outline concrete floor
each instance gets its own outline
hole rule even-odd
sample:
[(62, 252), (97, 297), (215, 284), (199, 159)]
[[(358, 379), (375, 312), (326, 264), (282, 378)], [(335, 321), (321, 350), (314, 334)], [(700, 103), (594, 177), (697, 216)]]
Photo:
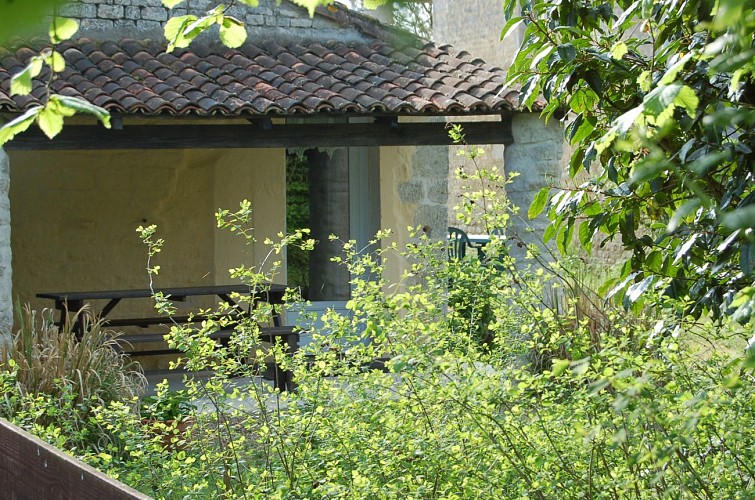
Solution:
[[(180, 370), (153, 370), (144, 372), (147, 382), (147, 386), (145, 396), (154, 395), (156, 385), (164, 380), (168, 381), (171, 390), (181, 390), (186, 388), (185, 381), (188, 377), (196, 381), (207, 381), (212, 375), (212, 371), (188, 372)], [(259, 377), (239, 377), (228, 380), (225, 386), (226, 392), (230, 394), (235, 388), (243, 389), (248, 389), (248, 384), (253, 384), (261, 389), (272, 389), (274, 383), (270, 380), (266, 380)], [(281, 402), (277, 394), (266, 390), (260, 391), (266, 399), (266, 403), (269, 408), (279, 406)], [(194, 402), (198, 408), (200, 412), (207, 411), (212, 411), (214, 408), (209, 399), (204, 398), (200, 398)], [(249, 408), (257, 404), (253, 401), (247, 400), (243, 402), (243, 406)]]

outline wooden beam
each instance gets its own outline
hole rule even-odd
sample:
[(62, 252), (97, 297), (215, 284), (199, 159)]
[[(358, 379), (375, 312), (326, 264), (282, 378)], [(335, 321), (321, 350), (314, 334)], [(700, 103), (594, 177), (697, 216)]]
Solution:
[[(149, 149), (182, 149), (316, 147), (438, 145), (451, 145), (446, 123), (377, 123), (326, 124), (273, 124), (270, 128), (252, 125), (124, 125), (122, 130), (110, 130), (97, 126), (66, 125), (62, 132), (52, 140), (47, 139), (36, 127), (19, 135), (4, 146), (6, 150), (104, 150)], [(502, 117), (502, 121), (474, 122), (463, 123), (467, 144), (507, 144), (513, 142), (510, 117)]]

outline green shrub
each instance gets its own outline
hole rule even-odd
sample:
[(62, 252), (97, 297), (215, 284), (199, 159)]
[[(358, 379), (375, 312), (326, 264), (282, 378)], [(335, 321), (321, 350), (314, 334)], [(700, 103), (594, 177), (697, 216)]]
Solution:
[[(726, 322), (694, 322), (678, 315), (680, 305), (648, 296), (645, 304), (657, 306), (635, 316), (593, 293), (585, 276), (557, 262), (545, 266), (518, 262), (491, 244), (489, 262), (448, 262), (442, 243), (415, 236), (408, 248), (375, 244), (376, 254), (357, 256), (354, 242), (345, 243), (343, 261), (353, 277), (348, 316), (330, 310), (322, 318), (323, 330), (311, 332), (313, 341), (290, 359), (277, 347), (270, 352), (279, 364), (294, 370), (298, 391), (286, 394), (254, 382), (257, 367), (240, 362), (248, 352), (260, 357), (257, 323), (270, 316), (269, 308), (254, 309), (248, 321), (238, 322), (228, 346), (216, 345), (209, 336), (222, 320), (223, 305), (196, 329), (174, 328), (168, 341), (185, 352), (180, 363), (190, 368), (213, 368), (215, 375), (204, 381), (185, 379), (187, 396), (204, 402), (188, 435), (173, 437), (172, 447), (140, 426), (128, 402), (95, 407), (87, 428), (107, 430), (97, 446), (78, 452), (92, 464), (158, 498), (594, 498), (749, 498), (755, 486), (755, 380), (752, 360), (735, 351), (701, 355), (700, 337), (715, 345), (732, 332)], [(384, 279), (385, 265), (396, 256), (412, 265), (397, 284)], [(250, 267), (232, 270), (236, 277), (256, 288), (272, 278)], [(231, 217), (235, 232), (253, 242), (246, 225), (248, 213), (243, 204), (240, 213), (219, 213), (219, 218)], [(50, 440), (78, 430), (57, 426), (46, 431)], [(47, 414), (54, 412), (48, 401), (32, 406)], [(154, 229), (143, 234), (153, 255)], [(170, 315), (171, 305), (158, 296), (158, 307)], [(277, 254), (292, 238), (273, 246), (269, 255)]]
[[(188, 393), (208, 399), (211, 411), (200, 416), (186, 447), (152, 472), (162, 476), (148, 492), (158, 497), (176, 498), (189, 495), (270, 498), (553, 498), (598, 497), (747, 498), (755, 485), (754, 380), (751, 367), (742, 356), (701, 356), (689, 337), (702, 336), (715, 342), (724, 328), (714, 323), (680, 323), (673, 310), (668, 317), (659, 309), (639, 318), (597, 297), (580, 275), (554, 263), (555, 277), (541, 267), (518, 264), (506, 256), (496, 266), (447, 262), (441, 243), (419, 238), (404, 251), (388, 244), (375, 255), (356, 257), (353, 242), (346, 243), (343, 261), (353, 275), (349, 316), (330, 311), (322, 318), (327, 335), (314, 331), (312, 342), (293, 359), (277, 358), (294, 367), (298, 388), (295, 394), (281, 394), (253, 383), (228, 385), (225, 366), (236, 361), (219, 347), (187, 350), (188, 363), (221, 368), (207, 383), (189, 383)], [(414, 264), (399, 283), (387, 283), (383, 276), (384, 265), (398, 253)], [(485, 297), (489, 340), (482, 342), (475, 327), (481, 321), (479, 297)], [(112, 470), (122, 474), (142, 469), (127, 460)], [(239, 330), (239, 346), (255, 327), (248, 325)], [(563, 286), (557, 306), (545, 296)], [(661, 335), (672, 320), (678, 325), (674, 336)], [(466, 283), (465, 293), (454, 295), (453, 281)], [(247, 278), (259, 284), (265, 278), (249, 269)], [(254, 376), (253, 367), (233, 364), (233, 368)], [(385, 359), (384, 369), (373, 369), (377, 358)], [(178, 345), (190, 336), (177, 330)]]
[(198, 407), (191, 401), (191, 395), (185, 390), (170, 390), (167, 380), (157, 384), (156, 393), (141, 399), (140, 414), (142, 418), (161, 420), (165, 421), (185, 418), (196, 413)]
[[(101, 320), (96, 320), (86, 308), (69, 317), (61, 330), (53, 322), (51, 310), (44, 310), (41, 315), (26, 305), (18, 314), (19, 328), (10, 345), (0, 347), (0, 369), (8, 371), (12, 359), (16, 367), (16, 383), (21, 394), (49, 394), (54, 396), (68, 391), (75, 395), (74, 404), (96, 401), (106, 403), (110, 401), (128, 399), (140, 392), (146, 383), (139, 366), (118, 350), (117, 333), (104, 328)], [(81, 338), (77, 340), (73, 326), (80, 321), (82, 326)]]
[[(0, 402), (0, 415), (56, 443), (64, 442), (69, 449), (84, 447), (102, 437), (100, 430), (88, 427), (88, 419), (93, 407), (115, 401), (129, 400), (144, 389), (146, 382), (139, 366), (117, 350), (116, 334), (103, 328), (102, 322), (94, 319), (86, 309), (71, 316), (61, 330), (53, 323), (52, 311), (44, 310), (41, 315), (27, 306), (18, 311), (19, 329), (13, 337), (10, 345), (0, 347), (0, 373), (4, 397)], [(81, 339), (76, 338), (72, 328), (80, 319), (82, 327)]]

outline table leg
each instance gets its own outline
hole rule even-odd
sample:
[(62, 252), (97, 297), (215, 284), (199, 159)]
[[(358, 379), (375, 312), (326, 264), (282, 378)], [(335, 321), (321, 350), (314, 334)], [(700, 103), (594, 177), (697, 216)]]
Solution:
[[(73, 300), (71, 301), (56, 301), (56, 307), (60, 312), (60, 319), (58, 323), (58, 327), (62, 331), (68, 321), (71, 314), (76, 315), (84, 306), (83, 300)], [(79, 342), (82, 339), (83, 333), (83, 323), (84, 325), (83, 317), (79, 314), (76, 318), (75, 322), (72, 326), (72, 331)]]
[[(292, 370), (284, 370), (277, 360), (275, 362), (274, 387), (278, 388), (282, 391), (291, 391), (295, 390), (296, 384), (294, 383)], [(292, 357), (298, 348), (298, 335), (290, 334), (278, 338), (285, 342), (286, 346), (284, 353), (285, 357)]]

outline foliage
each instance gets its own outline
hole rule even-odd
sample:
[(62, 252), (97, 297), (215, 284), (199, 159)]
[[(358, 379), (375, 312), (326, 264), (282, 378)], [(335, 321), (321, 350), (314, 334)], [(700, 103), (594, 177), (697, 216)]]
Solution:
[(191, 395), (185, 390), (170, 390), (167, 380), (156, 385), (155, 394), (142, 398), (140, 409), (140, 414), (142, 418), (161, 420), (163, 421), (181, 419), (195, 414), (197, 410), (197, 406), (192, 401)]
[(9, 40), (13, 36), (23, 35), (28, 31), (33, 31), (34, 27), (41, 25), (45, 17), (49, 16), (55, 5), (61, 3), (57, 0), (26, 0), (23, 2), (4, 2), (0, 3), (0, 45)]
[[(115, 333), (103, 328), (101, 321), (93, 319), (90, 313), (84, 310), (70, 316), (61, 330), (52, 323), (52, 311), (46, 310), (39, 316), (27, 306), (18, 315), (19, 329), (8, 346), (0, 346), (0, 384), (3, 388), (0, 403), (0, 415), (21, 425), (60, 447), (75, 450), (85, 448), (98, 442), (107, 435), (103, 428), (88, 424), (94, 408), (111, 402), (129, 400), (141, 392), (146, 384), (138, 364), (132, 363), (126, 355), (119, 352)], [(81, 339), (77, 339), (72, 328), (79, 321), (82, 327)]]
[[(212, 367), (217, 375), (203, 383), (187, 380), (188, 393), (209, 402), (182, 448), (161, 456), (164, 461), (148, 472), (136, 458), (118, 458), (99, 465), (156, 497), (212, 496), (286, 498), (482, 498), (609, 496), (643, 498), (652, 496), (745, 498), (755, 484), (753, 462), (753, 364), (735, 356), (702, 355), (687, 339), (693, 330), (711, 340), (719, 335), (719, 325), (683, 323), (676, 337), (659, 336), (658, 317), (638, 319), (594, 295), (579, 274), (562, 264), (550, 270), (514, 261), (506, 252), (504, 240), (493, 240), (486, 261), (447, 262), (442, 242), (430, 242), (418, 230), (405, 250), (384, 242), (373, 255), (359, 256), (354, 242), (345, 242), (342, 263), (350, 268), (353, 292), (347, 316), (330, 311), (322, 317), (323, 330), (310, 332), (313, 340), (291, 360), (273, 348), (276, 361), (296, 370), (297, 393), (280, 393), (254, 383), (231, 383), (229, 374), (255, 376), (256, 366), (236, 361), (246, 353), (260, 354), (253, 323), (236, 326), (235, 349), (195, 340), (214, 327), (208, 322), (196, 330), (173, 331), (171, 340), (184, 351), (186, 367)], [(252, 242), (248, 209), (236, 212), (220, 211), (221, 223)], [(400, 253), (413, 264), (398, 284), (385, 281), (385, 264)], [(481, 296), (489, 312), (486, 343), (475, 335)], [(261, 284), (272, 278), (258, 269), (236, 270), (245, 282)], [(559, 284), (565, 287), (556, 307), (549, 306), (546, 292)], [(449, 283), (464, 280), (466, 293), (457, 296)], [(259, 323), (269, 311), (251, 315)]]
[[(604, 290), (623, 298), (628, 306), (658, 292), (681, 301), (689, 297), (684, 313), (699, 317), (711, 311), (716, 319), (727, 313), (744, 324), (753, 316), (755, 256), (755, 199), (753, 162), (754, 128), (755, 11), (743, 1), (733, 0), (675, 2), (671, 0), (559, 2), (506, 0), (505, 9), (509, 20), (502, 35), (523, 24), (526, 32), (509, 74), (511, 84), (522, 85), (521, 102), (530, 107), (539, 95), (546, 100), (545, 117), (566, 111), (566, 139), (574, 147), (569, 170), (573, 177), (585, 170), (593, 177), (576, 189), (555, 191), (547, 208), (551, 223), (543, 238), (567, 248), (575, 239), (589, 252), (595, 242), (600, 245), (617, 238), (629, 253), (620, 276)], [(534, 217), (547, 206), (548, 188), (541, 191), (529, 213)], [(518, 2), (522, 13), (513, 15)]]
[(392, 16), (391, 23), (412, 33), (418, 36), (426, 39), (430, 39), (432, 35), (432, 1), (402, 0), (361, 0), (361, 2), (353, 2), (368, 10), (374, 10), (382, 7), (389, 8)]
[[(188, 328), (173, 328), (168, 341), (184, 352), (180, 364), (192, 370), (211, 368), (215, 374), (206, 380), (185, 379), (186, 396), (204, 402), (188, 435), (169, 427), (172, 447), (141, 425), (129, 401), (94, 407), (88, 426), (106, 431), (104, 438), (75, 452), (97, 467), (157, 498), (523, 498), (622, 497), (746, 498), (755, 486), (754, 360), (703, 351), (689, 339), (694, 334), (715, 342), (724, 331), (718, 324), (681, 322), (675, 336), (659, 335), (658, 317), (636, 318), (608, 301), (598, 300), (581, 277), (567, 265), (533, 266), (507, 256), (505, 239), (493, 239), (485, 261), (448, 262), (443, 242), (430, 241), (417, 229), (406, 249), (383, 241), (388, 232), (377, 234), (374, 254), (359, 255), (354, 242), (345, 242), (343, 262), (353, 278), (349, 314), (325, 313), (322, 330), (311, 331), (312, 342), (291, 359), (276, 345), (269, 354), (285, 367), (295, 370), (296, 393), (282, 393), (256, 381), (257, 365), (246, 360), (264, 355), (256, 332), (272, 311), (263, 305), (249, 310), (249, 321), (223, 326), (235, 330), (229, 346), (218, 345), (210, 336), (220, 325), (226, 305), (201, 313), (210, 318)], [(250, 243), (254, 241), (249, 203), (243, 202), (237, 211), (219, 210), (217, 223)], [(233, 269), (233, 276), (258, 288), (275, 277), (262, 271), (279, 267), (263, 262), (258, 266)], [(141, 235), (148, 248), (150, 281), (160, 276), (154, 260), (162, 243), (153, 228), (142, 228)], [(388, 262), (399, 256), (412, 263), (398, 283), (389, 282), (383, 273)], [(39, 432), (55, 443), (78, 431), (61, 422)], [(476, 335), (479, 297), (484, 297), (489, 314), (484, 344)], [(270, 244), (270, 259), (290, 244), (308, 245), (303, 233)], [(450, 301), (449, 284), (464, 279), (467, 292)], [(546, 299), (558, 284), (564, 287), (556, 308)], [(159, 309), (171, 315), (169, 297), (157, 297)], [(49, 400), (34, 407), (47, 415), (55, 411)], [(489, 214), (496, 228), (503, 222)]]
[(34, 79), (40, 77), (45, 80), (45, 94), (42, 104), (31, 107), (23, 114), (0, 127), (0, 146), (26, 130), (35, 122), (48, 138), (52, 139), (62, 131), (65, 118), (73, 116), (77, 113), (91, 114), (97, 118), (106, 128), (110, 128), (110, 116), (107, 111), (81, 98), (61, 95), (51, 93), (51, 84), (57, 73), (64, 72), (66, 63), (63, 55), (56, 50), (56, 45), (72, 37), (79, 28), (76, 20), (54, 16), (49, 29), (50, 47), (31, 57), (25, 68), (12, 76), (10, 89), (11, 95), (25, 96), (31, 93)]
[[(308, 165), (306, 159), (303, 155), (287, 155), (286, 166), (286, 226), (288, 231), (300, 230), (309, 227), (310, 219), (310, 209), (308, 175)], [(293, 246), (288, 248), (287, 257), (287, 282), (289, 286), (301, 289), (302, 296), (307, 297), (309, 285), (309, 252)]]
[[(145, 381), (138, 364), (131, 362), (128, 356), (120, 352), (117, 341), (118, 334), (104, 328), (101, 320), (96, 320), (85, 308), (69, 316), (61, 330), (54, 324), (51, 310), (44, 310), (40, 316), (28, 306), (18, 310), (19, 329), (8, 346), (0, 346), (0, 370), (14, 373), (18, 391), (23, 395), (36, 395), (42, 393), (63, 397), (64, 392), (72, 394), (74, 404), (79, 405), (95, 401), (106, 403), (110, 401), (128, 399), (136, 395), (143, 389)], [(81, 338), (77, 339), (74, 329), (78, 322), (82, 326)]]

